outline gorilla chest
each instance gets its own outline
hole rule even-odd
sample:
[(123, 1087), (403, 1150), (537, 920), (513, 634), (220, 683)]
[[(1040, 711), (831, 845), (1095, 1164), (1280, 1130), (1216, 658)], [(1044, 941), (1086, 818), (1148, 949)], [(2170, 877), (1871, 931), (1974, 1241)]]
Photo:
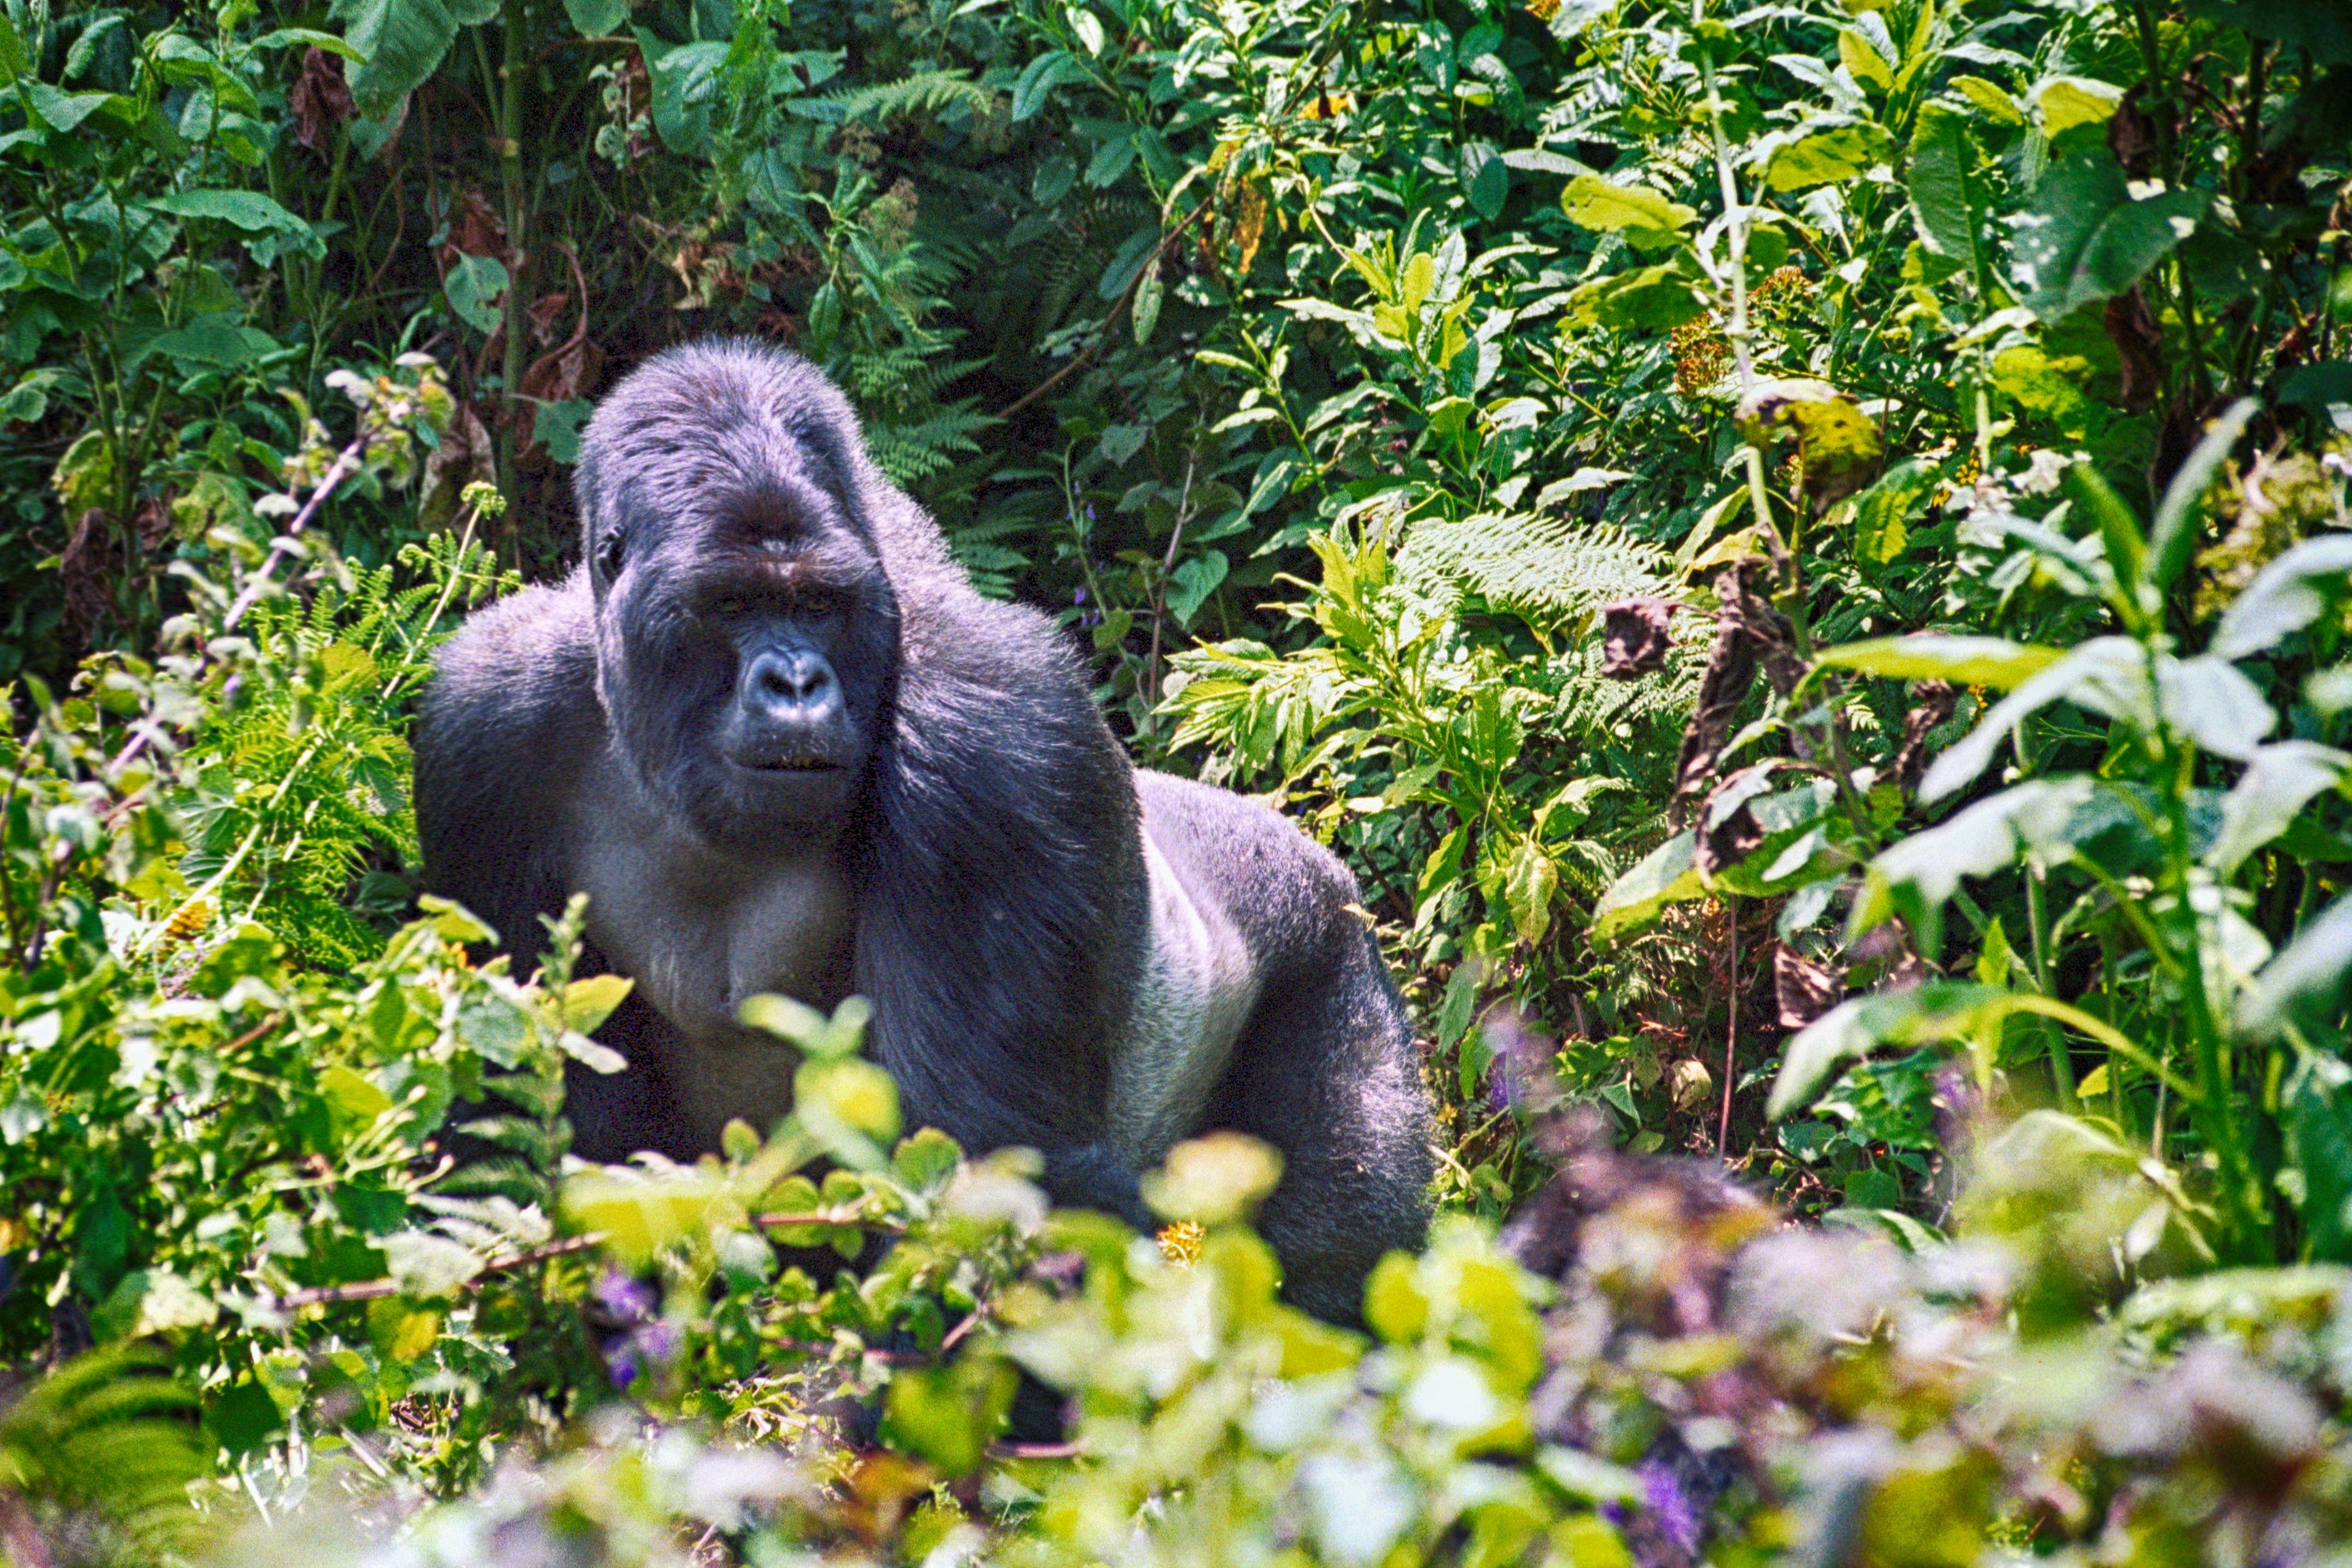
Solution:
[(748, 996), (773, 991), (828, 1010), (848, 994), (855, 923), (853, 890), (845, 869), (828, 846), (781, 846), (770, 853), (723, 854), (686, 837), (677, 829), (636, 811), (592, 809), (574, 883), (589, 896), (588, 933), (616, 971), (634, 979), (643, 997), (696, 1047), (738, 1052), (772, 1043), (737, 1024), (736, 1011)]

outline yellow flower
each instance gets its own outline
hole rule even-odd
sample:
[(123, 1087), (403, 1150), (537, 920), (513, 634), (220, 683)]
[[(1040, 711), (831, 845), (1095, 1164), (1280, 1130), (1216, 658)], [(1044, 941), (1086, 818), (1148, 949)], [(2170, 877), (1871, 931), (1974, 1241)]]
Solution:
[(1157, 1233), (1156, 1239), (1164, 1259), (1180, 1268), (1189, 1268), (1199, 1259), (1205, 1236), (1204, 1229), (1199, 1223), (1188, 1220), (1171, 1223)]

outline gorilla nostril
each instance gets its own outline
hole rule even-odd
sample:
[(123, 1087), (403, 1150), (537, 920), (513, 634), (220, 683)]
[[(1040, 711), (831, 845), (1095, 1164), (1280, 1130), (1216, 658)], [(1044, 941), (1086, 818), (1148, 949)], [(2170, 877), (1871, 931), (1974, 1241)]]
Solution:
[(828, 664), (822, 658), (801, 650), (781, 655), (761, 655), (751, 671), (751, 687), (762, 700), (780, 707), (810, 710), (828, 704), (835, 690), (835, 679)]

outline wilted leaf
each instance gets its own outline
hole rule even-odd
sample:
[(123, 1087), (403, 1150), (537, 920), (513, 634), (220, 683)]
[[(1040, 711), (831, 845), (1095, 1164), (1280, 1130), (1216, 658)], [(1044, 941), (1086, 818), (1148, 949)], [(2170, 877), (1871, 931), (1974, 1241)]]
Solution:
[(1655, 597), (1635, 597), (1605, 604), (1600, 611), (1603, 618), (1603, 657), (1601, 674), (1612, 679), (1628, 679), (1663, 668), (1672, 644), (1668, 629), (1670, 617), (1678, 605)]
[(1776, 430), (1792, 430), (1797, 437), (1804, 489), (1817, 505), (1825, 505), (1864, 488), (1878, 478), (1885, 447), (1876, 425), (1850, 396), (1822, 381), (1798, 378), (1760, 381), (1743, 397), (1735, 416), (1742, 434), (1753, 446), (1768, 447)]
[(1803, 1029), (1837, 1005), (1843, 990), (1843, 975), (1836, 969), (1811, 961), (1782, 942), (1774, 946), (1773, 971), (1779, 1026), (1784, 1029)]

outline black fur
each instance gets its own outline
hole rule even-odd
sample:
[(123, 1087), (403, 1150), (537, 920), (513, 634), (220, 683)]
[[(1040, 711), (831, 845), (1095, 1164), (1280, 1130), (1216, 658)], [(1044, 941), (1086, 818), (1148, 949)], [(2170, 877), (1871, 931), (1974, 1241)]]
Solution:
[[(1055, 1199), (1150, 1224), (1108, 1118), (1125, 1041), (1135, 1038), (1159, 952), (1145, 831), (1195, 906), (1240, 938), (1251, 976), (1237, 1037), (1178, 1133), (1237, 1127), (1280, 1149), (1286, 1175), (1262, 1216), (1297, 1301), (1335, 1321), (1359, 1318), (1362, 1277), (1383, 1250), (1420, 1240), (1430, 1167), (1428, 1111), (1402, 1008), (1374, 944), (1351, 912), (1356, 886), (1334, 858), (1274, 814), (1222, 791), (1132, 769), (1094, 707), (1082, 664), (1044, 616), (977, 595), (927, 515), (874, 469), (842, 395), (803, 361), (754, 344), (719, 342), (675, 350), (649, 362), (606, 398), (589, 426), (577, 484), (587, 563), (559, 586), (531, 588), (473, 618), (445, 651), (416, 734), (417, 807), (428, 885), (481, 915), (527, 970), (542, 942), (540, 921), (586, 879), (583, 791), (688, 827), (721, 868), (805, 866), (810, 897), (782, 908), (821, 910), (835, 867), (848, 891), (848, 931), (812, 928), (787, 942), (820, 1006), (853, 988), (875, 1006), (869, 1050), (898, 1079), (910, 1124), (937, 1124), (974, 1151), (1017, 1143), (1041, 1150)], [(836, 579), (859, 583), (842, 622), (821, 637), (848, 702), (832, 749), (849, 762), (840, 805), (809, 822), (761, 805), (766, 775), (731, 771), (711, 751), (740, 697), (725, 637), (710, 631), (684, 585), (724, 558), (761, 549), (822, 554)], [(688, 1156), (710, 1138), (679, 1109), (694, 1095), (687, 1035), (654, 1005), (641, 985), (602, 1032), (632, 1063), (610, 1079), (575, 1070), (568, 1099), (580, 1152), (608, 1160), (644, 1147)], [(668, 922), (730, 919), (725, 893), (604, 932), (614, 948), (667, 936)], [(760, 636), (803, 637), (786, 608), (752, 614)]]

